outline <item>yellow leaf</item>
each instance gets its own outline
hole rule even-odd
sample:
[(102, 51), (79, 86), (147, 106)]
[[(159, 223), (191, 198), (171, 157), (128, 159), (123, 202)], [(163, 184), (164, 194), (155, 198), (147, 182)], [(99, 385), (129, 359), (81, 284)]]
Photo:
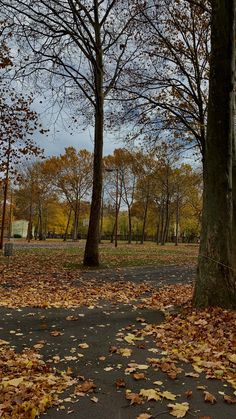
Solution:
[(227, 357), (229, 360), (230, 361), (233, 363), (236, 363), (236, 354), (227, 354)]
[(89, 348), (89, 345), (86, 343), (82, 343), (78, 345), (80, 348), (85, 349)]
[(120, 348), (118, 351), (121, 355), (127, 357), (131, 356), (132, 352), (132, 350), (128, 348)]
[(149, 368), (149, 366), (144, 364), (138, 364), (136, 367), (136, 368), (141, 370), (145, 370)]
[(0, 345), (5, 345), (9, 344), (9, 342), (4, 340), (0, 339)]
[(21, 384), (22, 383), (24, 379), (23, 377), (19, 377), (19, 378), (12, 379), (8, 381), (4, 381), (1, 383), (5, 386), (4, 387), (8, 385), (15, 386), (13, 387), (18, 387), (20, 383)]
[(160, 400), (160, 397), (158, 393), (155, 389), (141, 389), (139, 393), (142, 396), (146, 398), (147, 398), (148, 402), (150, 400), (156, 400), (156, 401)]
[(176, 399), (176, 395), (168, 391), (163, 391), (165, 392), (159, 392), (159, 395), (164, 398), (168, 400), (174, 400)]
[(185, 403), (182, 403), (168, 404), (168, 408), (169, 407), (172, 409), (170, 413), (173, 416), (177, 418), (181, 418), (184, 417), (189, 409), (189, 405), (186, 401)]
[(135, 419), (151, 419), (152, 417), (150, 414), (146, 413), (142, 413)]

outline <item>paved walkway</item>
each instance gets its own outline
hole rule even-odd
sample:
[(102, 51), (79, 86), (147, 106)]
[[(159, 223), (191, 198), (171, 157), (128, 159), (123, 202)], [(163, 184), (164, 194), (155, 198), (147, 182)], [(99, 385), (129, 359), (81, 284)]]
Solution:
[[(218, 392), (226, 391), (222, 383), (217, 380), (206, 380), (202, 373), (199, 378), (186, 377), (183, 371), (176, 380), (169, 379), (166, 374), (155, 370), (151, 367), (145, 370), (146, 380), (135, 381), (132, 375), (126, 375), (124, 371), (128, 363), (147, 364), (146, 358), (161, 356), (148, 350), (156, 347), (151, 337), (142, 342), (138, 342), (132, 347), (120, 339), (121, 334), (131, 333), (141, 327), (140, 322), (136, 319), (142, 317), (148, 323), (160, 323), (164, 320), (163, 313), (150, 310), (141, 310), (133, 306), (101, 302), (99, 307), (91, 309), (82, 307), (75, 309), (38, 309), (26, 308), (19, 310), (0, 308), (1, 323), (0, 338), (9, 341), (19, 351), (26, 347), (30, 347), (42, 340), (46, 341), (45, 345), (40, 351), (44, 359), (51, 363), (61, 370), (71, 367), (75, 376), (81, 375), (88, 379), (93, 379), (97, 387), (93, 393), (89, 393), (83, 397), (73, 397), (73, 390), (68, 390), (61, 398), (70, 397), (72, 401), (63, 403), (63, 410), (56, 408), (49, 409), (44, 417), (54, 419), (60, 418), (83, 419), (135, 419), (141, 412), (148, 412), (155, 418), (171, 418), (167, 404), (187, 402), (190, 404), (190, 411), (185, 418), (236, 419), (236, 406), (225, 404)], [(139, 282), (145, 279), (158, 286), (168, 283), (192, 281), (194, 277), (194, 270), (189, 268), (169, 267), (152, 268), (148, 267), (144, 268), (135, 268), (119, 269), (115, 271), (84, 272), (82, 277), (87, 278), (96, 276), (100, 279), (114, 281), (122, 278)], [(139, 392), (141, 388), (155, 388), (154, 381), (162, 381), (161, 389), (169, 391), (179, 396), (175, 402), (167, 401), (160, 402), (150, 401), (142, 405), (130, 406), (129, 401), (125, 399), (125, 390), (129, 389), (135, 392)], [(204, 386), (219, 399), (218, 404), (212, 405), (203, 401), (202, 391), (196, 389), (199, 385)], [(110, 352), (110, 346), (133, 348), (132, 357), (124, 357), (119, 354)], [(126, 388), (116, 389), (115, 381), (120, 378), (125, 380)], [(61, 336), (54, 337), (50, 334), (54, 329), (63, 332)], [(193, 396), (188, 400), (184, 394), (188, 390), (193, 390)], [(79, 319), (75, 321), (65, 320), (67, 316), (75, 316)], [(191, 366), (183, 364), (184, 371), (192, 371)], [(83, 349), (78, 346), (82, 343), (88, 343), (88, 348)], [(227, 394), (232, 395), (232, 389), (226, 388)], [(98, 399), (97, 403), (91, 400), (94, 396)]]

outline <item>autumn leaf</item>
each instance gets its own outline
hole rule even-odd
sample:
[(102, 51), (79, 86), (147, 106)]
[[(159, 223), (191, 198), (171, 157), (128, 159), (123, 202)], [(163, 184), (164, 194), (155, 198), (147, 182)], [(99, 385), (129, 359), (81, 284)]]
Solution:
[(139, 394), (131, 392), (127, 390), (126, 393), (126, 399), (129, 400), (131, 405), (135, 404), (139, 404), (138, 405), (143, 403), (143, 401)]
[(207, 391), (204, 391), (204, 401), (207, 402), (211, 403), (212, 404), (216, 403), (216, 399), (214, 395), (213, 395)]
[(127, 357), (131, 356), (132, 352), (132, 350), (128, 348), (120, 348), (117, 352), (121, 354), (122, 356)]
[(172, 410), (170, 412), (171, 415), (177, 418), (181, 418), (185, 416), (189, 409), (189, 404), (185, 402), (186, 403), (182, 403), (168, 404), (168, 408), (169, 406)]
[(236, 354), (227, 354), (227, 359), (228, 357), (229, 361), (236, 364)]
[(163, 391), (165, 392), (158, 392), (159, 395), (164, 398), (168, 400), (173, 400), (173, 402), (176, 398), (176, 395), (168, 391)]
[(226, 403), (231, 404), (235, 404), (236, 402), (236, 398), (230, 397), (232, 396), (224, 395), (223, 398)]
[(144, 373), (134, 373), (133, 376), (134, 379), (137, 380), (141, 380), (146, 379), (146, 377)]
[(80, 348), (85, 349), (89, 348), (89, 345), (86, 343), (82, 343), (78, 345)]
[(50, 335), (56, 337), (61, 336), (65, 333), (55, 330), (51, 332), (50, 331)]
[(126, 384), (124, 380), (125, 379), (119, 378), (115, 381), (116, 388), (122, 388), (126, 387)]
[(148, 402), (149, 400), (153, 400), (157, 401), (161, 399), (160, 395), (158, 393), (155, 389), (141, 389), (139, 393), (142, 396), (146, 398), (147, 398)]
[(95, 389), (96, 387), (96, 386), (92, 380), (88, 380), (84, 382), (83, 383), (76, 386), (74, 392), (76, 394), (86, 393), (90, 391)]
[(152, 417), (153, 416), (147, 413), (142, 413), (135, 419), (151, 419)]
[(9, 343), (10, 342), (0, 339), (0, 345), (8, 345)]
[(188, 398), (192, 397), (193, 391), (192, 390), (188, 390), (183, 394)]

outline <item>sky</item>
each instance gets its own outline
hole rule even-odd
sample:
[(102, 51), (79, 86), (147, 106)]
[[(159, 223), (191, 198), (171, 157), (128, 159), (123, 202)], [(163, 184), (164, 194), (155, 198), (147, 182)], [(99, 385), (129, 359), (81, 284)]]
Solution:
[[(93, 152), (93, 140), (94, 130), (92, 125), (84, 129), (83, 125), (74, 127), (72, 131), (69, 127), (72, 122), (65, 115), (57, 119), (57, 109), (52, 110), (40, 96), (36, 98), (32, 107), (38, 113), (40, 121), (42, 124), (44, 129), (50, 129), (47, 136), (45, 135), (36, 138), (38, 145), (44, 149), (44, 153), (46, 157), (56, 155), (64, 154), (64, 149), (67, 147), (72, 146), (77, 150), (86, 148), (89, 151)], [(122, 141), (117, 139), (115, 133), (111, 133), (104, 131), (104, 155), (112, 154), (115, 148), (123, 147), (126, 145)]]

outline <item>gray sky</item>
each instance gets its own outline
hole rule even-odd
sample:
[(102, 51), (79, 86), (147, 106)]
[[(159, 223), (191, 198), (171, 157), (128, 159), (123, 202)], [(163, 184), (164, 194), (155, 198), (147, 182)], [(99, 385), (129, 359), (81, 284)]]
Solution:
[[(82, 125), (74, 128), (72, 130), (68, 127), (73, 124), (67, 115), (58, 116), (56, 107), (53, 109), (49, 104), (47, 108), (46, 100), (42, 100), (42, 97), (38, 96), (34, 101), (32, 108), (37, 112), (44, 129), (50, 129), (48, 136), (44, 135), (40, 137), (37, 142), (39, 146), (45, 150), (45, 156), (59, 155), (64, 153), (64, 149), (67, 147), (72, 146), (76, 149), (86, 149), (93, 152), (93, 127), (91, 126), (84, 129)], [(115, 133), (104, 132), (104, 155), (112, 154), (115, 148), (124, 147), (124, 143), (122, 141), (118, 141), (117, 137)]]

